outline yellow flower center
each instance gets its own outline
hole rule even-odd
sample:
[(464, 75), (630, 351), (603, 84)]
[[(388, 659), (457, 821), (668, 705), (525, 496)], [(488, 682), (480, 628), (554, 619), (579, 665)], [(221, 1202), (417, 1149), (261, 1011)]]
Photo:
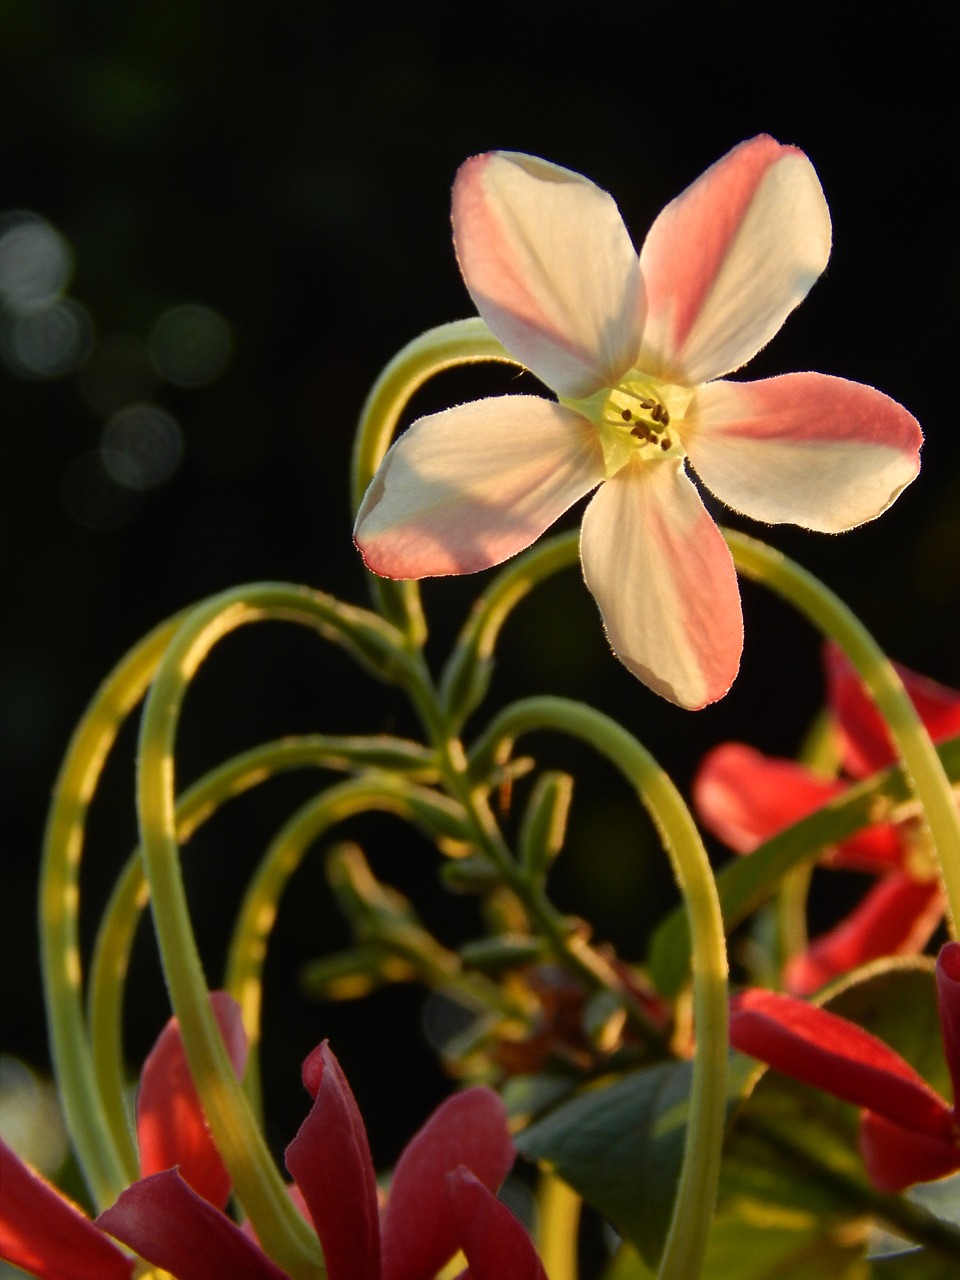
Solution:
[(599, 433), (604, 455), (605, 476), (609, 479), (631, 460), (638, 459), (646, 463), (684, 456), (679, 432), (684, 423), (684, 416), (694, 395), (694, 389), (666, 383), (650, 377), (634, 368), (617, 387), (600, 392), (586, 400), (570, 404), (592, 421)]

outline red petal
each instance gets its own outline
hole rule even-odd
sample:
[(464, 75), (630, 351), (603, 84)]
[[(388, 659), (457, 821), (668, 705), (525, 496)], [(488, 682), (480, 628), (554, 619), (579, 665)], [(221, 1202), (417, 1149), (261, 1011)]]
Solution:
[(469, 1263), (469, 1274), (472, 1280), (547, 1280), (546, 1274), (532, 1241), (524, 1228), (507, 1207), (503, 1204), (466, 1169), (461, 1168), (447, 1175), (447, 1184), (461, 1247)]
[(905, 1061), (889, 1047), (851, 1022), (789, 996), (761, 990), (750, 990), (740, 995), (731, 1012), (730, 1043), (736, 1048), (755, 1057), (784, 1073), (837, 1097), (877, 1112), (894, 1122), (938, 1138), (948, 1138), (952, 1131), (952, 1114), (947, 1105)]
[(301, 1190), (321, 1243), (329, 1280), (381, 1280), (379, 1220), (376, 1181), (364, 1126), (355, 1100), (336, 1059), (325, 1042), (310, 1054), (303, 1065), (303, 1082), (316, 1101), (285, 1155), (287, 1168)]
[(431, 1280), (458, 1250), (458, 1238), (448, 1199), (445, 1176), (462, 1165), (494, 1193), (513, 1165), (515, 1155), (503, 1102), (495, 1092), (486, 1088), (473, 1088), (451, 1097), (437, 1109), (404, 1150), (394, 1172), (382, 1226), (384, 1280)]
[(944, 1141), (908, 1130), (871, 1112), (864, 1112), (860, 1133), (860, 1147), (870, 1178), (881, 1191), (896, 1193), (915, 1183), (937, 1179), (960, 1170), (960, 1150), (955, 1141)]
[(134, 1266), (81, 1211), (38, 1174), (27, 1166), (7, 1145), (0, 1141), (0, 1258), (23, 1269), (41, 1280), (130, 1280)]
[[(832, 643), (824, 647), (829, 704), (838, 721), (844, 740), (844, 764), (851, 776), (864, 777), (891, 764), (896, 757), (884, 722), (845, 653)], [(893, 664), (932, 739), (937, 743), (960, 733), (960, 693), (897, 664)]]
[(98, 1217), (97, 1223), (132, 1248), (143, 1258), (182, 1280), (287, 1280), (286, 1276), (233, 1222), (190, 1187), (175, 1170), (169, 1170), (138, 1181), (125, 1191), (113, 1206)]
[(916, 954), (923, 949), (942, 916), (944, 907), (943, 892), (938, 880), (920, 881), (899, 874), (886, 877), (870, 890), (854, 910), (836, 927), (818, 938), (805, 952), (788, 963), (784, 975), (788, 990), (796, 995), (808, 995), (838, 976), (881, 956)]
[(706, 828), (739, 853), (746, 854), (783, 829), (818, 809), (846, 789), (842, 783), (820, 777), (804, 766), (793, 761), (766, 756), (750, 747), (736, 743), (725, 743), (710, 751), (702, 762), (693, 784), (693, 799), (698, 814)]
[[(142, 1174), (146, 1176), (177, 1166), (183, 1178), (201, 1195), (218, 1208), (225, 1207), (230, 1191), (230, 1178), (211, 1137), (189, 1067), (176, 1019), (171, 1017), (145, 1062), (141, 1075), (137, 1103), (137, 1126)], [(210, 995), (211, 1005), (236, 1073), (241, 1078), (246, 1065), (247, 1047), (239, 1006), (224, 992), (215, 992)]]

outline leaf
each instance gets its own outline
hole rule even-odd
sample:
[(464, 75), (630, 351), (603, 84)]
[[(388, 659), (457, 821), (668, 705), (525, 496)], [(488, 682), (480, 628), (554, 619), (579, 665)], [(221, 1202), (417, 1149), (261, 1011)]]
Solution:
[[(516, 1136), (517, 1149), (563, 1179), (588, 1202), (609, 1218), (619, 1231), (636, 1246), (646, 1261), (653, 1262), (659, 1257), (671, 1218), (675, 1191), (683, 1156), (692, 1072), (691, 1062), (665, 1062), (585, 1089)], [(729, 1093), (731, 1103), (743, 1095), (757, 1067), (739, 1054), (733, 1056)]]

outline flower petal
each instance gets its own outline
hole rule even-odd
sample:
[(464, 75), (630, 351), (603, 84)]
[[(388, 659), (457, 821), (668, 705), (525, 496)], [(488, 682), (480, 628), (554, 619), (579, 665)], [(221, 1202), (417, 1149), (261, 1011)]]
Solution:
[(0, 1258), (43, 1280), (130, 1280), (135, 1266), (82, 1211), (27, 1165), (4, 1143), (0, 1140)]
[(742, 620), (735, 571), (727, 546), (678, 459), (629, 463), (604, 485), (588, 506), (583, 522), (581, 553), (584, 577), (599, 606), (609, 640), (617, 656), (642, 681), (663, 696), (686, 708), (699, 708), (725, 695), (737, 673), (742, 645)]
[(287, 1280), (285, 1274), (227, 1217), (196, 1192), (172, 1169), (138, 1181), (123, 1192), (115, 1204), (97, 1218), (97, 1224), (128, 1245), (147, 1261), (183, 1280)]
[(785, 985), (790, 992), (800, 996), (812, 994), (827, 983), (859, 966), (884, 956), (917, 954), (923, 949), (943, 915), (945, 897), (938, 880), (919, 881), (903, 874), (885, 876), (837, 926), (817, 938), (806, 951), (790, 960), (785, 969)]
[(919, 1134), (895, 1124), (868, 1110), (862, 1117), (859, 1139), (859, 1146), (870, 1178), (880, 1190), (889, 1193), (897, 1193), (918, 1182), (937, 1180), (960, 1169), (960, 1147), (954, 1142)]
[(819, 776), (795, 761), (770, 757), (748, 746), (731, 742), (715, 747), (702, 761), (692, 787), (694, 805), (704, 826), (738, 853), (748, 854), (764, 841), (821, 807), (846, 789), (842, 783)]
[[(137, 1128), (142, 1175), (146, 1176), (175, 1167), (193, 1188), (218, 1208), (225, 1207), (230, 1191), (230, 1178), (213, 1142), (190, 1071), (176, 1018), (171, 1018), (147, 1058), (141, 1074), (137, 1102)], [(247, 1049), (239, 1005), (224, 992), (213, 992), (210, 997), (212, 1008), (236, 1073), (242, 1078), (246, 1063)]]
[(445, 1175), (463, 1165), (491, 1192), (495, 1192), (513, 1165), (515, 1155), (503, 1102), (491, 1088), (473, 1088), (448, 1098), (433, 1114), (403, 1151), (393, 1176), (382, 1224), (383, 1280), (431, 1280), (458, 1250), (458, 1235), (447, 1199)]
[(879, 516), (917, 475), (922, 434), (914, 418), (896, 402), (869, 386), (817, 373), (797, 373), (754, 382), (715, 382), (698, 390), (679, 431), (690, 460), (706, 486), (732, 509), (769, 523), (789, 522), (823, 532), (841, 532)]
[(899, 1124), (937, 1138), (949, 1138), (952, 1131), (952, 1114), (948, 1106), (896, 1052), (855, 1024), (790, 996), (761, 990), (748, 990), (739, 997), (731, 1010), (730, 1041), (734, 1048), (760, 1059), (786, 1075), (809, 1084), (839, 1098), (867, 1108)]
[[(885, 722), (867, 692), (857, 672), (841, 649), (833, 643), (824, 646), (823, 657), (827, 680), (828, 702), (841, 730), (845, 769), (855, 777), (867, 776), (894, 762), (895, 752)], [(937, 743), (960, 733), (960, 692), (918, 674), (899, 664), (893, 664), (932, 739)]]
[(648, 313), (640, 365), (651, 373), (688, 386), (709, 381), (740, 367), (767, 343), (823, 271), (831, 248), (830, 216), (816, 173), (803, 152), (761, 135), (732, 149), (662, 211), (649, 231), (639, 257), (647, 293)]
[(471, 1280), (547, 1280), (546, 1274), (532, 1241), (526, 1231), (509, 1209), (466, 1169), (461, 1168), (447, 1175), (447, 1185), (458, 1232), (461, 1247), (468, 1261)]
[(354, 1097), (333, 1053), (324, 1041), (303, 1063), (303, 1081), (316, 1101), (285, 1153), (286, 1165), (303, 1195), (322, 1246), (329, 1280), (381, 1280), (381, 1262), (379, 1220), (376, 1181), (364, 1125)]
[(613, 198), (582, 176), (528, 155), (501, 152), (476, 156), (462, 164), (454, 183), (452, 213), (455, 246), (463, 278), (482, 318), (506, 347), (552, 389), (567, 397), (582, 398), (617, 382), (636, 360), (642, 331), (643, 291), (637, 256)]
[(417, 578), (474, 572), (499, 563), (530, 545), (566, 508), (602, 481), (605, 467), (598, 434), (585, 418), (558, 404), (538, 397), (504, 396), (473, 402), (418, 420), (392, 445), (368, 489), (358, 514), (353, 536), (370, 570), (390, 578)]

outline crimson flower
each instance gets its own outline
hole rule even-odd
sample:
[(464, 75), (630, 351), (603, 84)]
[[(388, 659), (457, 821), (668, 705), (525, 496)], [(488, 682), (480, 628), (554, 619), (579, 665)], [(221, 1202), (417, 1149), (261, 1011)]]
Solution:
[(934, 1180), (960, 1170), (960, 1122), (955, 1101), (960, 1097), (960, 944), (952, 942), (942, 948), (936, 964), (938, 1007), (944, 1046), (955, 1102), (951, 1107), (891, 1048), (853, 1023), (789, 995), (750, 989), (735, 1000), (730, 1023), (730, 1042), (736, 1049), (756, 1057), (782, 1073), (863, 1108), (859, 1146), (871, 1179), (881, 1191), (898, 1192), (917, 1182)]
[[(922, 830), (911, 818), (898, 822), (882, 822), (864, 829), (823, 855), (824, 865), (866, 872), (880, 879), (844, 921), (814, 941), (808, 949), (788, 962), (784, 975), (786, 989), (804, 996), (857, 966), (884, 955), (909, 954), (922, 950), (943, 914), (943, 893)], [(693, 802), (704, 825), (737, 852), (745, 855), (778, 832), (842, 794), (850, 782), (825, 778), (795, 761), (768, 757), (745, 745), (726, 742), (705, 756), (693, 785)], [(843, 769), (850, 779), (864, 778), (894, 762), (894, 752), (883, 721), (844, 654), (832, 643), (825, 648), (828, 706), (837, 732)], [(960, 694), (900, 666), (896, 667), (931, 737), (939, 741), (960, 732)]]
[[(0, 1172), (3, 1184), (0, 1199), (0, 1257), (42, 1280), (129, 1280), (133, 1264), (79, 1208), (21, 1161), (6, 1145), (0, 1143)], [(147, 1178), (175, 1165), (192, 1194), (214, 1214), (225, 1206), (230, 1192), (230, 1179), (210, 1135), (187, 1063), (176, 1020), (170, 1019), (147, 1058), (141, 1074), (137, 1102), (137, 1130), (141, 1173)], [(224, 993), (213, 993), (210, 1002), (235, 1069), (240, 1076), (246, 1063), (247, 1048), (238, 1008)]]
[(499, 563), (528, 546), (572, 504), (597, 489), (584, 514), (580, 546), (584, 577), (599, 606), (611, 647), (628, 669), (657, 692), (685, 707), (698, 708), (723, 696), (736, 676), (743, 644), (740, 600), (732, 557), (685, 467), (688, 458), (704, 485), (730, 507), (767, 523), (790, 523), (830, 533), (848, 529), (879, 516), (917, 474), (921, 432), (907, 410), (869, 386), (815, 373), (797, 373), (750, 382), (726, 380), (768, 343), (820, 275), (831, 251), (831, 219), (816, 173), (803, 152), (762, 135), (736, 146), (658, 214), (638, 255), (611, 196), (580, 175), (528, 155), (497, 152), (464, 162), (454, 183), (452, 216), (456, 253), (465, 284), (483, 320), (507, 349), (557, 395), (557, 401), (535, 396), (501, 396), (472, 402), (417, 420), (392, 446), (363, 498), (353, 535), (368, 567), (384, 577), (404, 579), (473, 572)]
[[(492, 1090), (480, 1087), (457, 1093), (438, 1108), (405, 1149), (395, 1169), (384, 1213), (380, 1215), (376, 1179), (361, 1115), (336, 1058), (324, 1042), (303, 1063), (303, 1081), (315, 1102), (286, 1153), (286, 1166), (295, 1180), (294, 1199), (306, 1209), (322, 1245), (328, 1280), (431, 1280), (460, 1248), (468, 1260), (470, 1280), (547, 1280), (533, 1245), (521, 1224), (493, 1193), (513, 1164), (514, 1153), (502, 1101)], [(282, 1272), (247, 1233), (192, 1189), (174, 1168), (136, 1182), (97, 1223), (144, 1258), (182, 1280), (285, 1280)]]

